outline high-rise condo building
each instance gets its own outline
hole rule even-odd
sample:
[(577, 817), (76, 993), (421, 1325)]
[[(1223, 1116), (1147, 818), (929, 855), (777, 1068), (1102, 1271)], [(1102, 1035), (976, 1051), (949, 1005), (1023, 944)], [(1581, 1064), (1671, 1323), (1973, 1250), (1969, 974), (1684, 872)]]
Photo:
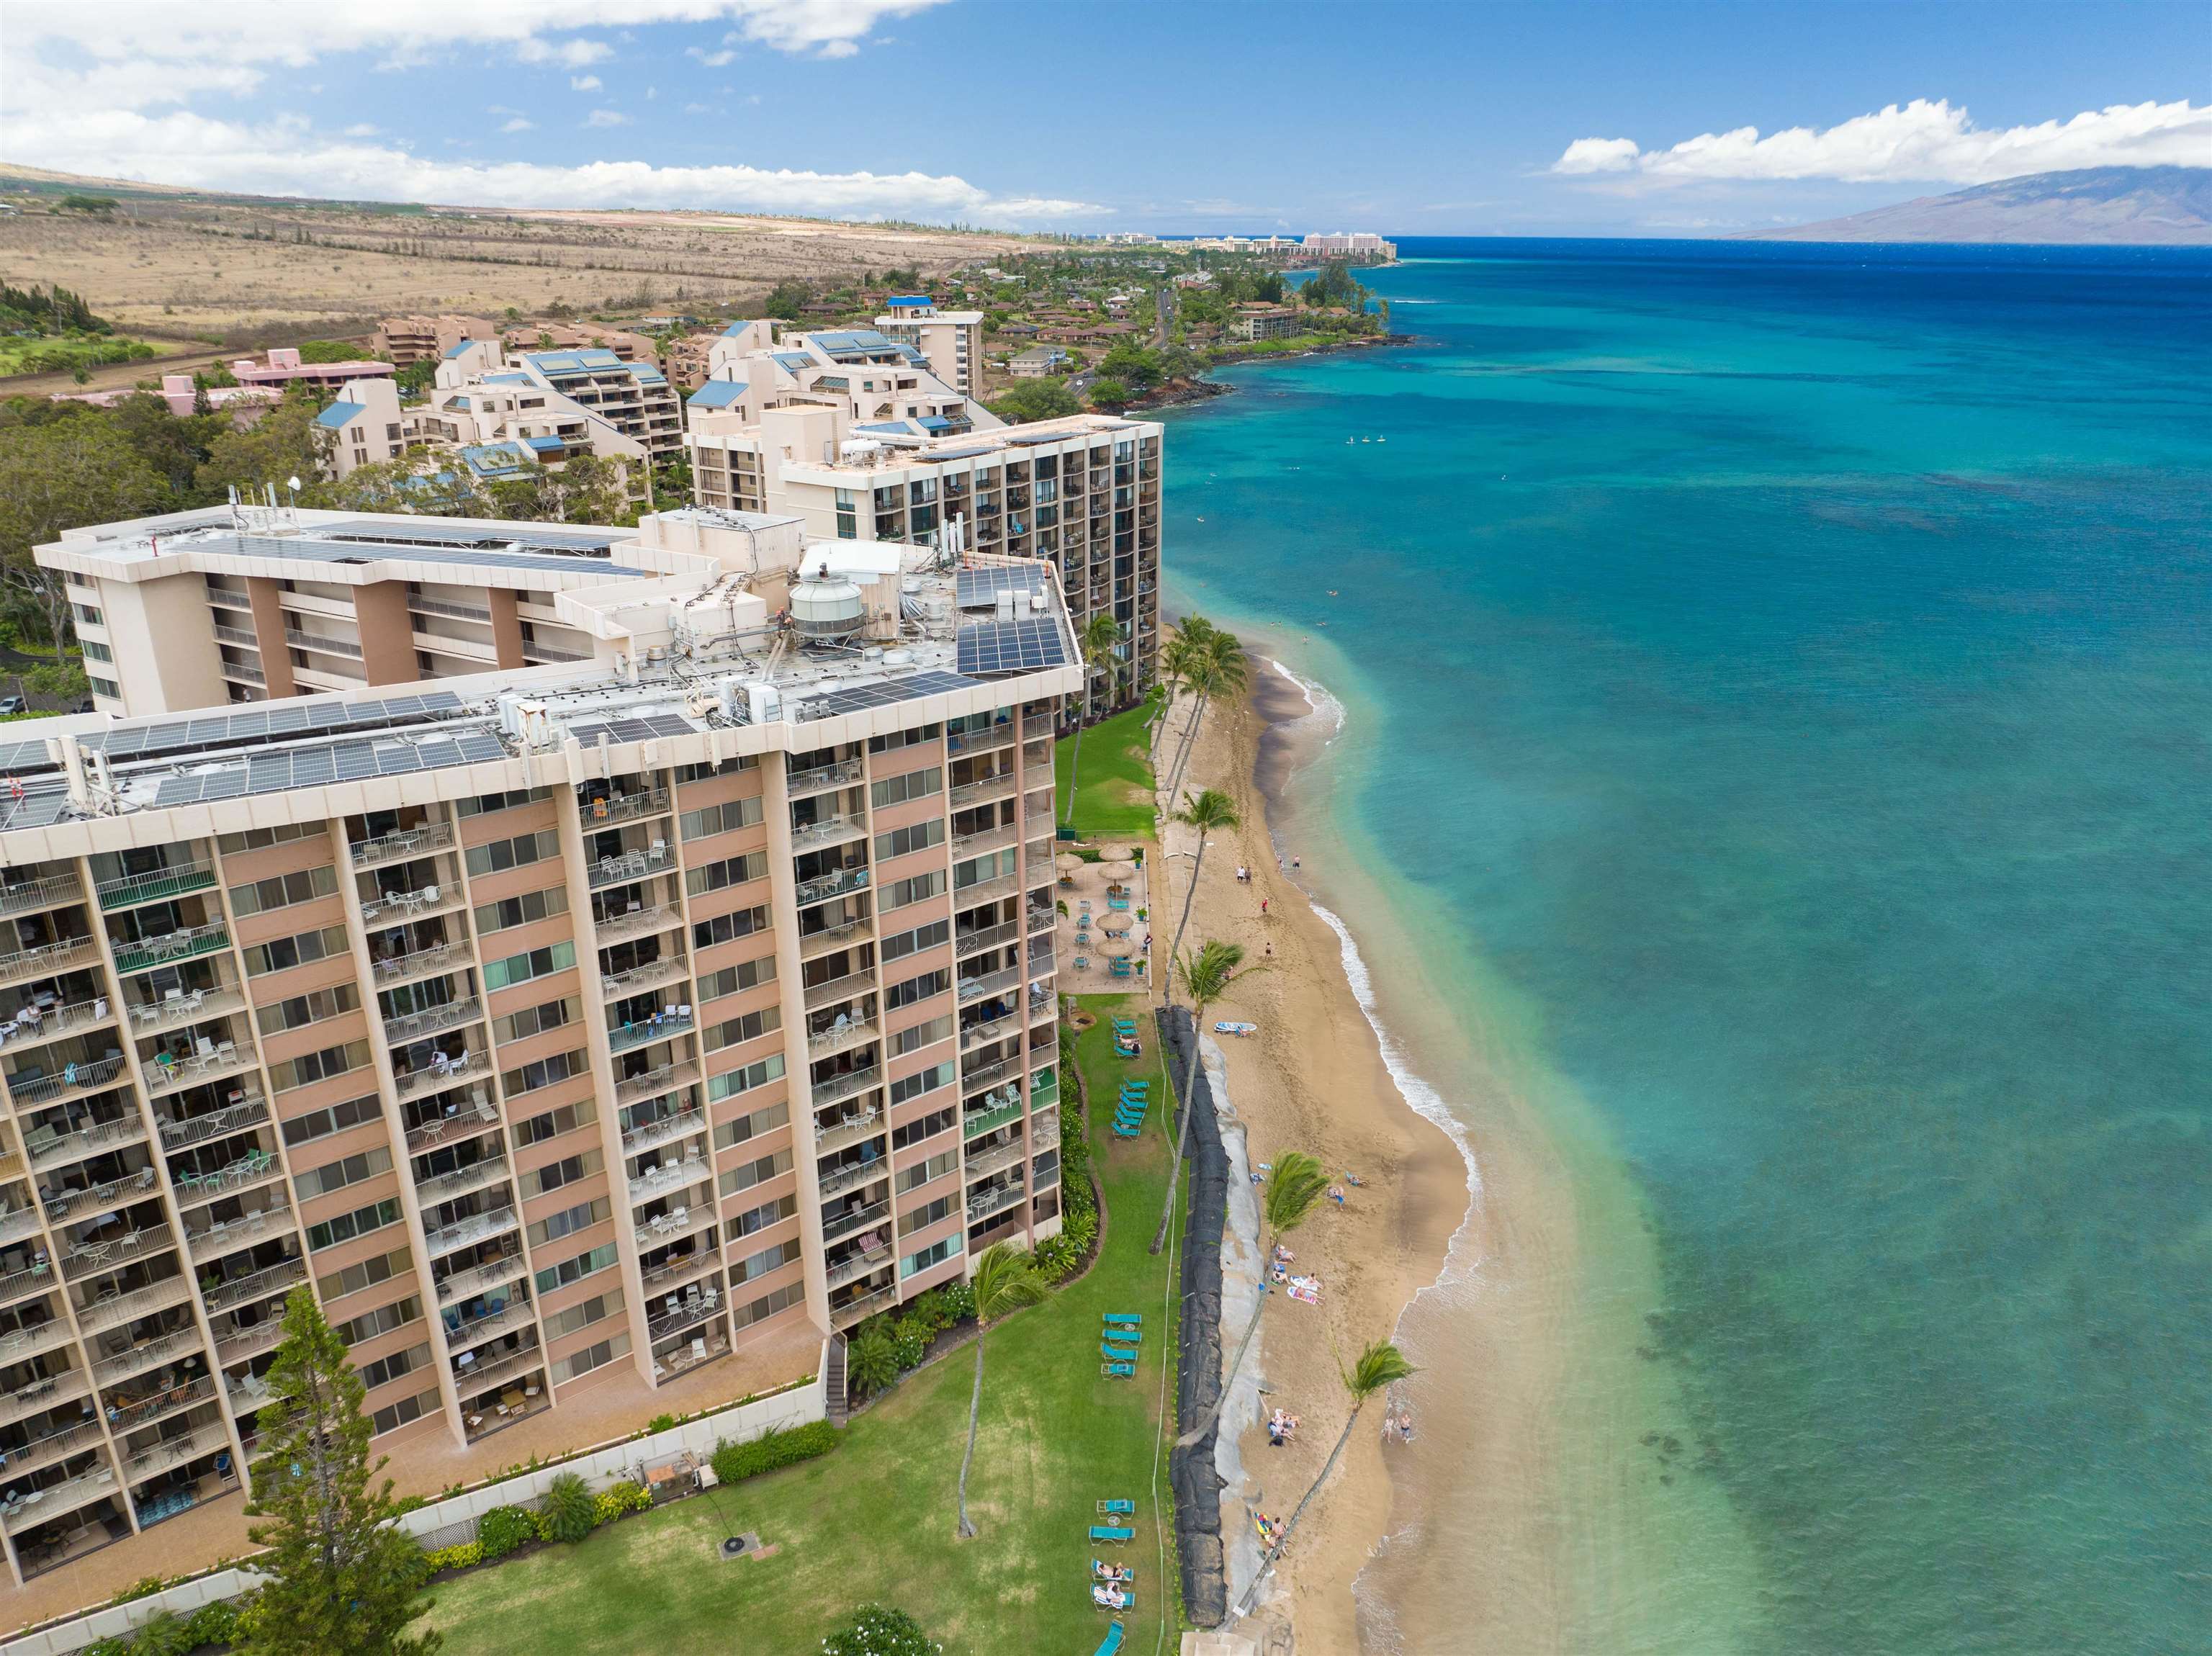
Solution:
[(1060, 1225), (1052, 850), (1054, 715), (1082, 686), (1067, 609), (1048, 562), (808, 535), (799, 519), (685, 507), (628, 531), (281, 512), (202, 513), (84, 531), (40, 556), (76, 576), (88, 556), (179, 586), (175, 614), (205, 613), (216, 563), (245, 559), (284, 597), (359, 558), (402, 628), (441, 617), (506, 638), (508, 622), (408, 606), (416, 591), (495, 593), (554, 616), (582, 659), (190, 711), (160, 659), (118, 666), (159, 680), (164, 712), (15, 724), (0, 741), (0, 1549), (18, 1585), (191, 1512), (235, 1526), (284, 1296), (306, 1284), (349, 1344), (378, 1441), (416, 1488), (434, 1488), (816, 1373), (830, 1335), (963, 1272), (991, 1242), (1048, 1238)]

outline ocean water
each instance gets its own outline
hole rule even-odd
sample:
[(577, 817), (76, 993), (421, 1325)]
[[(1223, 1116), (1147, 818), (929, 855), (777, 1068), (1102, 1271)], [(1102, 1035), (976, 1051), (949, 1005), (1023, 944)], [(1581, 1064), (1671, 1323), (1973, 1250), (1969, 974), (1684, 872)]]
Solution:
[(1586, 1302), (1547, 1333), (1480, 1316), (1511, 1303), (1513, 1257), (1463, 1261), (1484, 1294), (1448, 1297), (1430, 1313), (1572, 1345), (1524, 1421), (1547, 1488), (1434, 1489), (1374, 1576), (1371, 1626), (1417, 1625), (1413, 1648), (1515, 1649), (1480, 1613), (1443, 1635), (1437, 1583), (1519, 1571), (1548, 1648), (1820, 1653), (2212, 1651), (2212, 252), (1487, 241), (1407, 243), (1404, 265), (1376, 275), (1416, 344), (1235, 371), (1236, 394), (1170, 416), (1170, 596), (1251, 628), (1347, 709), (1346, 735), (1292, 789), (1297, 831), (1361, 865), (1316, 870), (1375, 971), (1409, 1019), (1457, 1029), (1426, 1047), (1428, 1078), (1472, 1131), (1555, 1141), (1522, 1148), (1568, 1189), (1575, 1257), (1547, 1279)]

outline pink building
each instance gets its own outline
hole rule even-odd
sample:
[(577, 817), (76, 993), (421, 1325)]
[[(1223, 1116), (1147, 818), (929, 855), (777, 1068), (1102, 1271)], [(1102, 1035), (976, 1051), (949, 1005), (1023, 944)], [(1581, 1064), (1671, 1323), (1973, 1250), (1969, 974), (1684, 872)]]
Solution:
[(367, 360), (330, 363), (303, 363), (297, 348), (271, 348), (265, 365), (245, 358), (230, 363), (230, 371), (241, 385), (273, 385), (281, 388), (296, 380), (334, 390), (352, 380), (390, 377), (395, 373), (392, 364)]

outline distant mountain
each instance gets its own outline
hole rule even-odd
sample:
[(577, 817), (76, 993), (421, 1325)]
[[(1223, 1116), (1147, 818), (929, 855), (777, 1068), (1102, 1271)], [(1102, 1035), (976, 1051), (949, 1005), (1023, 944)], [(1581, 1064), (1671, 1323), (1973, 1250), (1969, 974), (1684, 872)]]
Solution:
[(1734, 239), (1796, 241), (2153, 245), (2212, 245), (2212, 170), (2176, 167), (2100, 168), (2028, 175), (1794, 228), (1744, 233)]

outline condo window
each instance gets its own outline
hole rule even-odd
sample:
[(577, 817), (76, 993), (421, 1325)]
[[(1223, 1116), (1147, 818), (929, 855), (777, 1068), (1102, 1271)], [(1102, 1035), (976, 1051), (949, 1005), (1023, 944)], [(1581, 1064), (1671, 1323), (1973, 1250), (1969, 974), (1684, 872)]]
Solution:
[(804, 1283), (795, 1283), (780, 1288), (756, 1301), (738, 1308), (733, 1314), (733, 1322), (738, 1328), (746, 1327), (803, 1302), (805, 1293)]
[(720, 1125), (715, 1131), (714, 1143), (717, 1149), (727, 1149), (786, 1125), (789, 1119), (789, 1107), (787, 1102), (767, 1107)]

